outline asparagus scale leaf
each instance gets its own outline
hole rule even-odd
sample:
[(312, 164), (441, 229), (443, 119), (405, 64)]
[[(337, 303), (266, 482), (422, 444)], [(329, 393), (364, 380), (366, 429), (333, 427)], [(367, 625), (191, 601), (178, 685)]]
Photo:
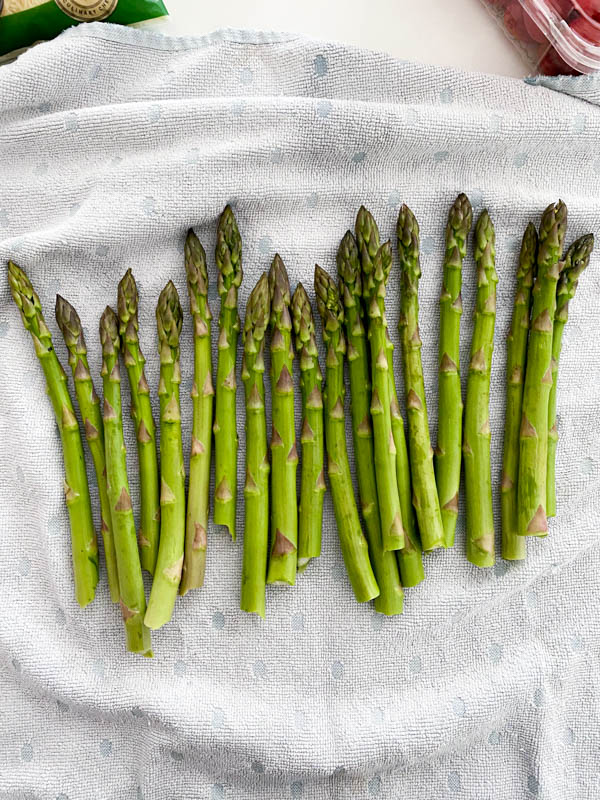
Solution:
[(45, 322), (38, 296), (24, 271), (10, 260), (8, 266), (8, 279), (12, 296), (20, 312), (24, 327), (31, 335), (36, 353), (45, 375), (48, 393), (54, 412), (62, 443), (65, 474), (64, 484), (65, 498), (70, 519), (72, 556), (76, 599), (81, 607), (88, 605), (94, 598), (98, 577), (98, 555), (96, 534), (94, 528), (83, 449), (79, 428), (67, 386), (66, 375), (55, 353), (50, 332)]

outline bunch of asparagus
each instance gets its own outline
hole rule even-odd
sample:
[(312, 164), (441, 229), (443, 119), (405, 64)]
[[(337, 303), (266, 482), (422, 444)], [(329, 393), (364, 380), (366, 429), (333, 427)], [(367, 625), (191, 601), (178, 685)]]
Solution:
[[(246, 412), (245, 517), (240, 605), (243, 610), (265, 616), (267, 584), (292, 584), (320, 553), (325, 479), (325, 456), (341, 550), (357, 602), (373, 600), (376, 610), (388, 616), (403, 613), (404, 587), (415, 586), (425, 578), (422, 553), (453, 546), (458, 515), (461, 467), (464, 462), (467, 559), (479, 567), (491, 566), (495, 559), (490, 446), (489, 401), (496, 305), (495, 233), (488, 211), (482, 212), (475, 226), (473, 244), (477, 288), (464, 414), (459, 363), (462, 273), (473, 216), (468, 198), (461, 193), (451, 207), (446, 228), (440, 313), (437, 448), (431, 448), (421, 355), (418, 289), (421, 274), (419, 224), (406, 204), (399, 211), (396, 233), (401, 298), (399, 323), (407, 428), (398, 401), (392, 345), (386, 315), (386, 287), (394, 264), (390, 241), (382, 243), (375, 218), (361, 206), (353, 230), (344, 234), (336, 255), (337, 281), (317, 265), (314, 286), (325, 354), (324, 388), (310, 298), (301, 283), (292, 294), (286, 268), (278, 254), (249, 294), (243, 328), (242, 367)], [(238, 293), (242, 280), (242, 240), (232, 209), (227, 205), (218, 222), (216, 256), (220, 302), (216, 386), (213, 377), (207, 258), (201, 243), (190, 229), (185, 242), (185, 263), (194, 339), (193, 421), (188, 492), (186, 501), (179, 387), (181, 381), (180, 342), (183, 314), (176, 288), (170, 280), (160, 295), (156, 310), (159, 355), (160, 457), (139, 335), (137, 287), (131, 269), (120, 280), (116, 313), (108, 306), (101, 318), (103, 412), (91, 377), (80, 317), (68, 301), (58, 295), (55, 315), (66, 344), (77, 400), (99, 487), (101, 529), (111, 600), (120, 603), (129, 650), (152, 656), (150, 632), (170, 621), (177, 596), (204, 585), (213, 435), (215, 471), (214, 520), (236, 538), (237, 476), (236, 370), (239, 330)], [(575, 241), (563, 255), (567, 213), (561, 201), (545, 210), (538, 233), (531, 222), (525, 232), (518, 263), (516, 294), (507, 350), (507, 385), (502, 494), (502, 556), (508, 559), (524, 559), (526, 536), (548, 534), (547, 517), (556, 514), (555, 479), (557, 383), (562, 337), (570, 303), (594, 246), (591, 233)], [(42, 365), (63, 445), (66, 501), (69, 510), (76, 598), (82, 607), (93, 599), (98, 578), (98, 554), (79, 425), (37, 294), (22, 269), (9, 261), (8, 283)], [(136, 436), (140, 485), (140, 522), (137, 535), (126, 467), (120, 387), (120, 356), (127, 371)], [(345, 436), (345, 362), (348, 366), (351, 420), (361, 514), (355, 500)], [(302, 408), (300, 498), (295, 491), (298, 456), (294, 410), (294, 362), (297, 356)], [(270, 346), (271, 438), (267, 440), (265, 353)], [(147, 607), (142, 573), (144, 569), (154, 577)]]

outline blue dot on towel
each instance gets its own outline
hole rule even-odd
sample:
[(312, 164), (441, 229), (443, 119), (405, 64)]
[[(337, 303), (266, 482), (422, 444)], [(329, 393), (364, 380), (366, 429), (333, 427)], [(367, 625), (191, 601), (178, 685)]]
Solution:
[(438, 151), (434, 153), (433, 158), (436, 163), (441, 163), (446, 161), (449, 157), (450, 153), (446, 150), (442, 151)]
[(314, 65), (314, 71), (317, 76), (321, 77), (327, 74), (328, 70), (328, 61), (324, 55), (321, 54), (316, 56), (313, 63)]
[(530, 793), (537, 796), (539, 789), (539, 783), (537, 779), (534, 775), (529, 775), (527, 781), (527, 788)]
[(372, 615), (371, 622), (371, 628), (375, 631), (381, 631), (383, 627), (384, 619), (384, 615), (376, 612)]
[(271, 155), (271, 159), (272, 163), (279, 164), (283, 163), (283, 152), (282, 148), (278, 147), (273, 150)]
[(61, 793), (56, 796), (56, 800), (69, 800), (69, 798), (66, 794), (62, 793)]
[(5, 321), (1, 321), (0, 324), (0, 339), (5, 338), (7, 334), (9, 329), (9, 324)]
[(488, 739), (488, 743), (491, 745), (495, 746), (499, 744), (500, 742), (500, 736), (498, 732), (494, 730), (489, 734)]
[(31, 568), (31, 564), (28, 558), (22, 557), (19, 562), (18, 569), (19, 573), (24, 577), (29, 575)]
[(64, 610), (61, 608), (57, 608), (55, 612), (55, 619), (57, 626), (64, 627), (66, 623), (66, 618)]
[(310, 208), (315, 208), (317, 205), (318, 199), (318, 195), (314, 192), (309, 195), (308, 196), (306, 200), (306, 205)]
[(249, 68), (242, 68), (239, 72), (239, 81), (244, 85), (249, 85), (253, 80), (253, 71)]
[(176, 676), (181, 677), (186, 674), (187, 667), (186, 663), (182, 660), (177, 660), (174, 665), (173, 669)]
[(232, 103), (231, 112), (236, 116), (241, 116), (245, 109), (246, 104), (244, 100), (237, 100)]
[(331, 673), (333, 678), (337, 680), (342, 679), (344, 672), (344, 667), (343, 663), (339, 661), (334, 661), (331, 666)]
[(317, 102), (316, 109), (318, 116), (325, 118), (331, 113), (332, 109), (332, 103), (327, 100), (322, 100)]
[(392, 208), (396, 208), (400, 204), (401, 198), (399, 191), (393, 190), (388, 197), (387, 203), (388, 207)]
[(265, 663), (261, 660), (254, 661), (253, 669), (254, 675), (258, 678), (264, 678), (266, 675), (266, 667)]
[(297, 780), (292, 782), (290, 788), (292, 797), (295, 798), (301, 797), (303, 793), (303, 785), (302, 781)]
[(416, 674), (421, 673), (422, 669), (422, 662), (420, 656), (413, 656), (409, 662), (409, 669), (411, 672)]
[(162, 111), (160, 105), (154, 104), (148, 108), (147, 113), (147, 118), (150, 123), (155, 123), (159, 121), (161, 117)]
[(542, 707), (545, 702), (545, 695), (543, 687), (539, 687), (534, 690), (532, 701), (534, 705), (538, 708)]
[(489, 648), (489, 656), (490, 660), (494, 663), (498, 663), (501, 661), (503, 648), (501, 644), (496, 643), (492, 643)]
[(449, 87), (447, 87), (440, 92), (440, 99), (441, 103), (445, 104), (449, 104), (453, 101), (454, 95), (453, 90)]
[(508, 564), (504, 561), (500, 560), (495, 564), (494, 568), (494, 573), (497, 577), (501, 577), (506, 574), (508, 570)]
[(455, 771), (449, 772), (447, 781), (449, 789), (454, 792), (459, 792), (461, 789), (461, 781), (459, 773)]
[(76, 113), (70, 112), (65, 118), (64, 122), (65, 126), (65, 130), (69, 132), (76, 132), (79, 127), (79, 119)]
[(211, 796), (212, 800), (221, 800), (225, 797), (225, 793), (223, 785), (219, 784), (213, 784), (212, 789)]
[(212, 726), (219, 729), (223, 727), (225, 723), (225, 714), (222, 708), (215, 708), (213, 712), (212, 721)]
[(513, 161), (513, 165), (517, 168), (522, 168), (527, 162), (529, 157), (527, 153), (523, 152), (515, 154)]
[(302, 613), (296, 613), (292, 615), (291, 620), (291, 627), (293, 631), (302, 631), (304, 628), (304, 617)]
[(433, 253), (435, 249), (435, 241), (433, 237), (429, 236), (425, 236), (421, 241), (421, 250), (424, 255), (429, 255)]
[(153, 216), (156, 212), (156, 201), (154, 197), (148, 196), (143, 199), (142, 204), (142, 210), (146, 216)]
[(107, 739), (103, 739), (100, 743), (99, 750), (100, 748), (100, 753), (103, 757), (107, 757), (111, 754), (112, 750), (112, 742)]
[(537, 608), (538, 604), (538, 599), (536, 594), (534, 590), (529, 590), (526, 594), (526, 598), (527, 606), (531, 609)]
[(579, 113), (574, 116), (573, 121), (573, 129), (574, 133), (579, 134), (585, 132), (587, 123), (587, 117), (584, 113)]
[(294, 721), (295, 727), (299, 730), (303, 730), (305, 726), (306, 718), (305, 713), (301, 710), (297, 710), (294, 715)]
[(105, 674), (105, 665), (103, 659), (95, 659), (92, 663), (92, 672), (98, 677), (103, 678)]
[(261, 762), (257, 761), (253, 761), (251, 767), (252, 771), (258, 774), (264, 774), (265, 770), (264, 766)]
[(352, 159), (353, 163), (362, 163), (365, 159), (366, 155), (366, 151), (358, 151), (353, 154)]
[(104, 257), (108, 254), (109, 250), (108, 246), (104, 244), (100, 244), (96, 246), (95, 253), (97, 256)]
[(373, 796), (378, 795), (380, 791), (381, 787), (381, 779), (378, 775), (369, 779), (367, 786), (369, 794)]
[(273, 250), (273, 244), (272, 239), (268, 236), (264, 236), (259, 240), (258, 245), (259, 250), (262, 255), (268, 256), (272, 254)]
[(573, 745), (575, 738), (573, 730), (568, 726), (563, 732), (562, 736), (562, 740), (565, 745)]
[(33, 751), (32, 744), (29, 742), (22, 744), (21, 753), (21, 759), (26, 762), (32, 761), (33, 757)]
[(171, 749), (170, 754), (172, 760), (178, 762), (182, 762), (184, 758), (184, 755), (180, 751), (172, 750)]
[(218, 630), (222, 630), (225, 625), (225, 619), (224, 614), (220, 611), (215, 611), (212, 616), (212, 625), (214, 629)]
[(465, 715), (466, 708), (464, 700), (460, 697), (455, 697), (452, 702), (452, 708), (455, 714), (461, 717)]

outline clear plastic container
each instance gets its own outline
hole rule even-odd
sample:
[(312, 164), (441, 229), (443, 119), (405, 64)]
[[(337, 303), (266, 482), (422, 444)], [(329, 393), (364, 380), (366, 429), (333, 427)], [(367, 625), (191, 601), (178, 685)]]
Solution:
[(590, 73), (600, 69), (600, 0), (481, 0), (491, 13), (498, 21), (536, 73), (550, 75)]

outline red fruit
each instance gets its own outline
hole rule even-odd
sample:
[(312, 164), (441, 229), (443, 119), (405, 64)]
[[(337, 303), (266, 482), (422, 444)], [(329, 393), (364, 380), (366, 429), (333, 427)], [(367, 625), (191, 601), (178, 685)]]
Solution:
[(584, 13), (588, 15), (593, 18), (597, 18), (600, 14), (600, 0), (576, 0), (576, 6), (579, 6), (580, 10)]
[(557, 14), (563, 19), (567, 19), (569, 15), (573, 9), (573, 2), (570, 0), (550, 0), (550, 4)]
[(591, 22), (587, 17), (578, 17), (569, 23), (570, 28), (577, 34), (584, 39), (594, 44), (600, 44), (600, 23)]
[(504, 24), (508, 33), (516, 39), (523, 41), (528, 41), (529, 37), (523, 20), (524, 15), (520, 4), (514, 0), (510, 4), (506, 9), (504, 15)]
[(546, 42), (546, 37), (535, 21), (530, 16), (526, 11), (523, 11), (523, 22), (528, 35), (531, 40), (537, 43), (542, 43)]
[(565, 62), (552, 46), (543, 55), (538, 64), (538, 69), (539, 73), (547, 76), (570, 75), (576, 75), (580, 73)]

